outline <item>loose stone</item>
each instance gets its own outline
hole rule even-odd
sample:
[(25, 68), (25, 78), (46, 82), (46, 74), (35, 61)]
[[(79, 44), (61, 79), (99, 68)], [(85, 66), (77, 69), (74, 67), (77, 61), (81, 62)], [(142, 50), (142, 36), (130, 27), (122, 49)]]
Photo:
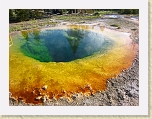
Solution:
[(45, 90), (47, 89), (47, 85), (45, 85), (41, 88)]
[(43, 96), (39, 96), (34, 99), (39, 100), (42, 98), (42, 97)]

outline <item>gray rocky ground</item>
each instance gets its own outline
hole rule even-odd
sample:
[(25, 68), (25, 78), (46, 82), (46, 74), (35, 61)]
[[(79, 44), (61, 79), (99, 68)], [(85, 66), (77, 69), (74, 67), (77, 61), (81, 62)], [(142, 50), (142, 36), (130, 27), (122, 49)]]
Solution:
[[(100, 91), (90, 96), (84, 96), (84, 95), (80, 93), (78, 94), (74, 94), (72, 97), (72, 99), (66, 98), (59, 98), (58, 100), (52, 99), (43, 99), (43, 105), (48, 106), (46, 105), (53, 106), (138, 106), (139, 104), (139, 53), (134, 60), (131, 67), (126, 70), (123, 70), (119, 75), (117, 78), (112, 78), (107, 81), (107, 89), (104, 91), (100, 92)], [(106, 28), (113, 29), (126, 32), (131, 33), (131, 36), (130, 36), (138, 45), (139, 43), (139, 30), (138, 32), (139, 26), (138, 21), (135, 21), (128, 18), (109, 19), (107, 18), (101, 18), (91, 21), (84, 21), (80, 22), (81, 24), (85, 23), (89, 24), (94, 23), (101, 26), (105, 26)], [(25, 104), (23, 101), (17, 102), (14, 98), (10, 97), (10, 105), (33, 105), (31, 104)], [(59, 23), (64, 25), (69, 24), (68, 22), (58, 21)], [(120, 27), (119, 28), (111, 26), (112, 24), (116, 24)]]

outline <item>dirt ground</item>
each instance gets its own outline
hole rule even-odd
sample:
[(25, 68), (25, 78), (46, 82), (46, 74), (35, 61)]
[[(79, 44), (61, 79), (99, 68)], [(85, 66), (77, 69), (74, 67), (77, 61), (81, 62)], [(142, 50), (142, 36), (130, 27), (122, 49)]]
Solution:
[[(112, 78), (107, 81), (107, 89), (104, 91), (100, 92), (100, 91), (90, 96), (85, 96), (81, 93), (77, 94), (73, 94), (72, 99), (66, 98), (59, 98), (58, 100), (54, 99), (44, 99), (42, 105), (47, 106), (138, 106), (139, 104), (139, 53), (134, 60), (131, 67), (126, 70), (122, 71), (117, 78)], [(126, 32), (131, 33), (131, 37), (135, 43), (139, 44), (139, 21), (137, 20), (132, 19), (128, 18), (115, 18), (117, 19), (111, 18), (99, 18), (95, 20), (87, 20), (78, 22), (78, 24), (95, 24), (102, 26), (109, 29), (114, 29), (114, 30)], [(11, 93), (10, 92), (9, 106), (17, 105), (21, 106), (22, 105), (34, 105), (32, 104), (27, 104), (22, 101), (18, 101), (11, 97)], [(76, 22), (71, 23), (71, 22), (60, 20), (56, 20), (57, 24), (58, 25), (77, 24)], [(112, 26), (115, 24), (117, 27)], [(49, 26), (44, 26), (47, 27), (51, 27)]]

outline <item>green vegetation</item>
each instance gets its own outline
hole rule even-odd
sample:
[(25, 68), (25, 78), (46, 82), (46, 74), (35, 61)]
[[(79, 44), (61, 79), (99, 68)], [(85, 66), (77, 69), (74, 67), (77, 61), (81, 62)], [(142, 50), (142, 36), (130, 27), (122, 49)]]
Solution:
[(9, 12), (9, 21), (10, 23), (15, 22), (28, 21), (28, 20), (41, 18), (43, 14), (43, 11), (39, 9), (33, 9), (35, 10), (31, 9), (10, 9)]
[(139, 14), (139, 9), (120, 9), (118, 13), (123, 14)]
[(53, 15), (56, 14), (54, 15), (58, 15), (73, 14), (74, 13), (79, 15), (80, 16), (88, 15), (99, 16), (106, 14), (120, 13), (121, 14), (139, 14), (139, 10), (137, 9), (9, 9), (9, 21), (10, 23), (15, 22), (20, 22), (25, 21), (38, 19), (45, 18), (49, 18)]
[(64, 15), (60, 16), (61, 15), (53, 17), (57, 20), (63, 20), (71, 22), (79, 22), (85, 20), (92, 20), (98, 18), (98, 16), (95, 16), (91, 15), (93, 16), (86, 15), (80, 16), (82, 15), (70, 15), (62, 16)]
[[(10, 24), (9, 28), (9, 32), (25, 30), (36, 28), (48, 27), (57, 25), (58, 22), (56, 21), (61, 20), (71, 22), (85, 23), (86, 20), (93, 20), (99, 18), (100, 18), (104, 15), (109, 14), (139, 14), (139, 10), (137, 9), (10, 9), (9, 12), (9, 20)], [(117, 27), (120, 28), (120, 26)], [(12, 23), (14, 24), (11, 24)]]

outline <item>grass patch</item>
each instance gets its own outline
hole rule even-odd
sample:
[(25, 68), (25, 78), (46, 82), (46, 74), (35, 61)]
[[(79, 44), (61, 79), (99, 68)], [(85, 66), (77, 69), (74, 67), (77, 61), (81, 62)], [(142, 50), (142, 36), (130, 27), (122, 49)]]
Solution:
[(57, 20), (62, 20), (72, 22), (79, 22), (83, 20), (92, 20), (97, 18), (100, 16), (95, 16), (91, 15), (93, 16), (85, 15), (73, 15), (70, 14), (66, 15), (60, 15), (53, 17)]

